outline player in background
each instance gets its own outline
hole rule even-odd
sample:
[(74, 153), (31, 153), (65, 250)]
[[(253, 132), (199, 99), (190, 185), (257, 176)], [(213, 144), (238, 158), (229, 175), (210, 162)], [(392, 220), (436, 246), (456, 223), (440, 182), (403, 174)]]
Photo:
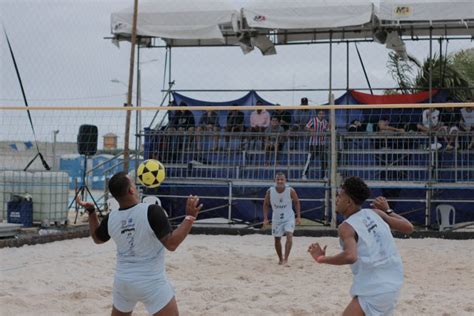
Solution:
[[(282, 172), (277, 172), (275, 176), (275, 185), (267, 190), (263, 206), (263, 215), (264, 219), (263, 224), (264, 228), (268, 227), (269, 221), (268, 219), (270, 204), (272, 208), (272, 234), (274, 237), (274, 244), (276, 252), (278, 256), (280, 265), (285, 265), (288, 263), (288, 259), (292, 246), (293, 238), (293, 234), (295, 226), (295, 212), (296, 210), (296, 225), (301, 225), (301, 220), (300, 201), (295, 190), (289, 186), (286, 185), (286, 175)], [(283, 255), (282, 250), (281, 239), (283, 235), (286, 235), (285, 251)], [(293, 208), (293, 204), (295, 208), (294, 212)]]

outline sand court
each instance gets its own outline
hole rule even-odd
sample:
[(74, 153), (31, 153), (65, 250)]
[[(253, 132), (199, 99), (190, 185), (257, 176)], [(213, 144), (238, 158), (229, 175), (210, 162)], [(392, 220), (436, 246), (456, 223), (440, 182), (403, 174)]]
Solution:
[[(166, 259), (168, 275), (176, 291), (181, 315), (339, 315), (350, 300), (349, 293), (352, 278), (349, 266), (341, 267), (316, 264), (306, 252), (308, 244), (315, 241), (328, 245), (328, 254), (335, 254), (339, 249), (337, 238), (295, 237), (289, 267), (278, 266), (273, 246), (273, 237), (265, 235), (229, 236), (190, 235), (175, 253), (167, 253)], [(112, 241), (102, 245), (95, 245), (89, 237), (40, 245), (0, 249), (0, 315), (109, 315), (111, 308), (113, 275), (115, 266), (115, 246)], [(405, 281), (395, 315), (474, 315), (474, 242), (470, 240), (416, 239), (404, 240), (396, 239), (405, 267)], [(133, 315), (147, 315), (143, 305), (138, 304)]]

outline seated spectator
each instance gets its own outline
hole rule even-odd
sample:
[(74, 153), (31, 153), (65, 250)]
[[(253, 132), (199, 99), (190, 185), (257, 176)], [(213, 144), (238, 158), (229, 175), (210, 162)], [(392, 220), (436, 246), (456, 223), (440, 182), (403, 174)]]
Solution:
[[(195, 120), (194, 116), (192, 112), (188, 110), (183, 109), (175, 112), (175, 113), (172, 117), (168, 125), (168, 129), (173, 130), (184, 131), (188, 131), (193, 132), (195, 128)], [(185, 107), (188, 105), (184, 102), (181, 102), (179, 106)]]
[(440, 131), (444, 130), (445, 128), (439, 118), (440, 112), (440, 111), (434, 108), (428, 108), (423, 111), (422, 116), (422, 124), (417, 124), (417, 129), (425, 133)]
[(437, 140), (438, 133), (441, 133), (444, 137), (446, 134), (446, 127), (442, 123), (439, 118), (440, 114), (440, 111), (434, 108), (428, 108), (423, 111), (422, 116), (422, 124), (417, 124), (418, 130), (424, 133), (428, 134), (435, 131), (435, 137), (434, 141), (431, 146), (432, 149), (439, 149), (443, 147)]
[(284, 141), (284, 136), (282, 135), (284, 132), (284, 128), (280, 124), (278, 117), (273, 116), (271, 120), (271, 125), (266, 128), (265, 133), (265, 156), (266, 158), (265, 165), (269, 165), (272, 150), (275, 152), (275, 160), (277, 160), (278, 152), (282, 149)]
[(397, 128), (390, 125), (390, 119), (388, 116), (385, 116), (381, 117), (377, 124), (377, 131), (382, 132), (391, 132), (402, 133), (406, 131), (402, 128)]
[[(244, 130), (244, 113), (241, 111), (237, 110), (233, 110), (228, 113), (226, 123), (225, 131), (227, 134), (225, 138), (226, 143), (226, 147), (228, 147), (228, 142), (229, 144), (230, 137), (229, 133), (233, 133), (238, 132), (242, 133)], [(235, 104), (233, 104), (233, 106), (238, 106)]]
[(199, 122), (199, 126), (197, 128), (197, 132), (196, 136), (197, 142), (197, 149), (199, 150), (201, 147), (201, 137), (200, 132), (205, 131), (209, 132), (213, 132), (214, 136), (214, 145), (213, 150), (217, 150), (219, 142), (219, 131), (220, 133), (219, 117), (216, 111), (208, 110), (202, 116)]
[(290, 138), (290, 149), (294, 149), (297, 142), (298, 137), (296, 133), (305, 131), (305, 127), (310, 120), (315, 115), (313, 110), (304, 109), (304, 107), (308, 106), (308, 99), (305, 97), (301, 99), (301, 104), (302, 110), (299, 109), (294, 112), (293, 118), (293, 122), (290, 128), (290, 135), (293, 134)]
[[(189, 132), (189, 137), (183, 135), (177, 136), (177, 140), (171, 140), (172, 143), (176, 143), (177, 150), (183, 150), (185, 143), (191, 144), (193, 140), (193, 134), (195, 127), (195, 120), (194, 116), (192, 112), (188, 110), (183, 109), (175, 112), (168, 124), (167, 130), (172, 131)], [(187, 106), (186, 102), (181, 102), (179, 106)], [(185, 140), (189, 138), (188, 141)]]
[(362, 123), (360, 120), (356, 119), (354, 120), (353, 120), (347, 128), (347, 131), (350, 132), (365, 132), (366, 130), (366, 126), (362, 124)]
[(280, 110), (276, 110), (272, 117), (276, 117), (279, 121), (281, 128), (282, 126), (284, 130), (287, 131), (289, 130), (292, 118), (291, 113), (290, 111), (286, 110), (278, 109)]
[[(458, 145), (457, 136), (459, 131), (462, 129), (461, 124), (463, 119), (460, 110), (457, 108), (452, 107), (450, 108), (444, 108), (441, 112), (440, 117), (441, 123), (446, 127), (447, 135), (448, 133), (446, 150), (452, 150), (455, 146), (457, 149)], [(454, 147), (453, 145), (454, 142)]]
[[(367, 126), (366, 124), (362, 124), (362, 122), (358, 119), (353, 119), (347, 129), (348, 133), (355, 133), (366, 132)], [(344, 144), (345, 148), (349, 149), (350, 148), (354, 149), (363, 146), (362, 143), (362, 137), (355, 137), (353, 138), (349, 138), (345, 140)]]
[(470, 142), (468, 146), (468, 149), (474, 149), (474, 109), (471, 107), (466, 107), (461, 109), (461, 113), (463, 120), (461, 124), (462, 127), (464, 131), (471, 132), (471, 138)]
[[(263, 133), (270, 124), (270, 113), (265, 110), (264, 110), (259, 109), (252, 112), (250, 118), (250, 127), (249, 131), (252, 133)], [(254, 147), (256, 142), (260, 139), (261, 139), (260, 135), (253, 135), (252, 134), (251, 139), (254, 143)], [(262, 105), (262, 101), (257, 101), (257, 106)], [(263, 148), (263, 143), (262, 146)]]

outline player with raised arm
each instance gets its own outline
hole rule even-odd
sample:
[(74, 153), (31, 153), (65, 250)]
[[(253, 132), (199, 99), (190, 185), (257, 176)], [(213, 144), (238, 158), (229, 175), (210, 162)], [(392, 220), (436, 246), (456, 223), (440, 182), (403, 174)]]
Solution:
[(391, 229), (409, 234), (414, 230), (412, 224), (392, 210), (384, 197), (375, 198), (373, 205), (374, 209), (362, 208), (362, 204), (370, 195), (370, 190), (362, 179), (356, 177), (349, 177), (338, 191), (336, 202), (336, 212), (344, 216), (345, 220), (338, 226), (338, 233), (343, 251), (336, 255), (330, 256), (326, 255), (326, 246), (322, 247), (317, 243), (312, 243), (307, 250), (317, 262), (323, 264), (341, 265), (350, 264), (353, 275), (353, 282), (350, 293), (353, 298), (342, 314), (346, 316), (363, 315), (391, 315), (397, 302), (403, 282), (403, 268), (402, 261), (395, 244)]
[(113, 289), (113, 300), (112, 315), (130, 315), (138, 301), (142, 302), (149, 313), (158, 316), (179, 316), (174, 290), (167, 278), (165, 270), (165, 248), (173, 252), (181, 244), (191, 230), (193, 223), (202, 207), (199, 203), (199, 197), (195, 196), (188, 197), (186, 205), (186, 215), (182, 223), (173, 231), (165, 212), (160, 206), (153, 204), (140, 203), (138, 192), (133, 181), (125, 172), (119, 172), (112, 177), (109, 182), (109, 191), (118, 202), (120, 207), (118, 210), (112, 210), (100, 223), (93, 203), (81, 201), (79, 195), (76, 202), (85, 208), (89, 215), (89, 227), (91, 236), (95, 243), (100, 244), (105, 242), (112, 238), (116, 244), (117, 254), (116, 270)]

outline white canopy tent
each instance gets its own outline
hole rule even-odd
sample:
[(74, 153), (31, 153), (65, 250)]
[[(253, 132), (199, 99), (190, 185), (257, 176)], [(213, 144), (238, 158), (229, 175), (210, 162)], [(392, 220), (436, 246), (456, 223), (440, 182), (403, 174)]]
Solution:
[[(362, 0), (243, 0), (206, 0), (201, 1), (183, 0), (178, 1), (162, 0), (155, 0), (151, 2), (140, 2), (138, 7), (137, 34), (140, 46), (158, 47), (154, 41), (161, 38), (166, 44), (165, 72), (168, 59), (169, 93), (173, 83), (171, 79), (171, 47), (202, 46), (240, 46), (245, 53), (257, 46), (264, 55), (275, 53), (275, 45), (329, 43), (329, 102), (333, 102), (332, 91), (332, 44), (338, 42), (376, 41), (385, 44), (400, 54), (404, 54), (405, 47), (402, 39), (417, 39), (424, 37), (430, 40), (430, 58), (432, 53), (432, 39), (435, 35), (446, 39), (455, 36), (474, 39), (474, 0), (456, 0), (452, 1), (432, 0), (382, 0), (378, 1)], [(111, 15), (111, 27), (114, 40), (131, 40), (133, 8), (129, 8)], [(336, 167), (337, 157), (335, 131), (331, 130), (331, 183), (336, 183)], [(335, 204), (336, 186), (331, 186), (332, 214), (332, 224), (335, 228)], [(335, 128), (335, 111), (331, 110), (331, 129)], [(138, 72), (141, 63), (137, 62)]]
[[(375, 32), (381, 29), (396, 30), (399, 35), (413, 37), (434, 35), (441, 36), (454, 36), (463, 35), (474, 36), (474, 0), (382, 0), (378, 1), (366, 0), (299, 0), (295, 1), (283, 0), (205, 0), (201, 1), (183, 0), (179, 1), (163, 0), (139, 2), (138, 13), (137, 35), (142, 38), (162, 38), (168, 46), (176, 47), (183, 46), (195, 46), (238, 45), (243, 33), (251, 33), (254, 37), (263, 35), (269, 38), (275, 45), (299, 42), (314, 42), (332, 40), (373, 40)], [(133, 7), (111, 14), (111, 29), (115, 39), (126, 39), (131, 36)]]
[[(162, 38), (169, 46), (198, 46), (237, 45), (240, 34), (251, 31), (263, 35), (276, 35), (276, 43), (285, 43), (304, 40), (314, 41), (321, 39), (329, 40), (329, 33), (340, 34), (339, 38), (351, 38), (370, 37), (372, 28), (371, 23), (374, 10), (372, 2), (368, 0), (337, 0), (333, 1), (323, 0), (276, 1), (262, 0), (241, 2), (241, 7), (237, 2), (230, 0), (221, 1), (215, 0), (209, 0), (196, 2), (188, 0), (180, 1), (159, 0), (151, 2), (140, 2), (138, 10), (137, 35), (141, 37)], [(129, 38), (131, 33), (133, 8), (129, 8), (111, 14), (111, 30), (116, 39)], [(361, 30), (366, 30), (362, 35)]]

